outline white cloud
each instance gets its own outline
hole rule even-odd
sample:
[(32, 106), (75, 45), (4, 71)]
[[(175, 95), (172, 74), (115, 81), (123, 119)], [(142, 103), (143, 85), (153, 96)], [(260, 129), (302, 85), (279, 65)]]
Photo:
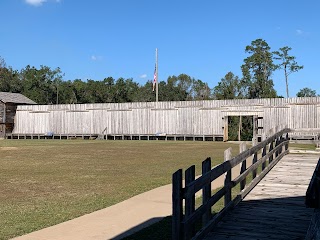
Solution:
[(298, 35), (302, 35), (304, 32), (302, 30), (298, 29), (296, 31), (297, 36)]
[(25, 0), (26, 3), (33, 6), (40, 6), (49, 1), (57, 3), (59, 3), (62, 1), (60, 0)]
[(103, 59), (103, 57), (102, 56), (92, 55), (91, 58), (92, 61), (98, 61)]
[(26, 3), (34, 6), (40, 6), (45, 2), (48, 0), (25, 0)]
[(146, 78), (147, 76), (147, 74), (143, 74), (139, 77), (142, 78)]

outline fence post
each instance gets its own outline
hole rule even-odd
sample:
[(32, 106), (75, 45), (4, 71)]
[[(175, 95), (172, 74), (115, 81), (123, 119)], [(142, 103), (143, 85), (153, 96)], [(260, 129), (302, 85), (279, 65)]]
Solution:
[[(262, 159), (265, 155), (266, 156), (267, 147), (267, 143), (263, 148), (262, 155)], [(262, 163), (262, 171), (265, 169), (266, 165), (266, 161)], [(264, 134), (266, 133), (262, 134), (262, 141), (266, 140), (266, 135)]]
[[(274, 142), (273, 140), (270, 144), (269, 148), (269, 152), (271, 152), (273, 150), (274, 146)], [(270, 136), (273, 136), (275, 133), (275, 128), (271, 128), (269, 132), (270, 132)], [(269, 165), (273, 160), (273, 158), (274, 154), (272, 154), (269, 158)]]
[[(190, 195), (192, 196), (186, 196), (185, 203), (185, 218), (187, 219), (195, 210), (195, 194)], [(195, 180), (195, 167), (194, 165), (190, 167), (185, 171), (185, 187), (186, 193), (188, 190), (188, 184), (189, 184)], [(185, 224), (184, 229), (184, 238), (187, 239), (191, 239), (192, 236), (195, 235), (195, 228), (194, 223), (191, 227), (187, 224)]]
[[(273, 150), (274, 146), (272, 145), (274, 145), (274, 141), (273, 140), (270, 144), (269, 148), (269, 152), (271, 152)], [(273, 160), (273, 153), (269, 158), (269, 165)]]
[[(205, 205), (211, 197), (211, 180), (209, 183), (205, 184), (202, 190), (203, 194), (202, 202), (204, 206)], [(202, 175), (204, 175), (211, 170), (211, 159), (210, 157), (203, 161), (202, 164)], [(204, 214), (202, 220), (202, 225), (204, 226), (210, 221), (211, 217), (211, 208), (205, 213)]]
[[(257, 154), (259, 153), (255, 152), (253, 156), (252, 165), (256, 163), (258, 158), (257, 159)], [(255, 169), (254, 171), (253, 169), (252, 175), (253, 179), (256, 178), (257, 173), (257, 169)]]
[[(289, 147), (289, 143), (288, 141), (285, 145), (285, 150), (287, 151)], [(289, 133), (286, 133), (286, 139), (284, 140), (289, 141)]]
[(172, 206), (173, 210), (172, 215), (172, 239), (182, 240), (182, 227), (183, 211), (183, 207), (182, 186), (182, 169), (180, 169), (174, 173), (172, 179)]
[[(285, 141), (285, 137), (284, 139), (283, 134), (280, 139), (280, 144), (284, 142)], [(280, 154), (282, 153), (285, 146), (282, 146), (280, 149), (279, 155)]]
[[(224, 206), (226, 207), (229, 203), (230, 202), (232, 197), (231, 192), (231, 173), (232, 169), (230, 167), (230, 170), (226, 172), (224, 184), (224, 186), (226, 189), (226, 193), (224, 199)], [(231, 152), (232, 148), (228, 148), (228, 149), (224, 151), (224, 160), (225, 162), (230, 160), (232, 157), (232, 156)]]
[(280, 142), (279, 137), (277, 137), (276, 140), (275, 144), (275, 148), (277, 148), (277, 150), (275, 152), (275, 158), (277, 158), (279, 154), (280, 150), (278, 147), (278, 146)]
[[(240, 150), (239, 152), (241, 153), (245, 151), (246, 151), (247, 148), (246, 143), (247, 142), (242, 142), (240, 145), (239, 150)], [(246, 169), (246, 159), (242, 162), (241, 167), (240, 174), (242, 174)], [(246, 178), (240, 182), (240, 190), (243, 190), (245, 188), (246, 182)]]

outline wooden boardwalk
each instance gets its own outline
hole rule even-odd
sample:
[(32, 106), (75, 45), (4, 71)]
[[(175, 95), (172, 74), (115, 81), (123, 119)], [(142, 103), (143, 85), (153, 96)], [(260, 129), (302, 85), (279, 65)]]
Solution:
[(304, 239), (312, 216), (313, 210), (305, 207), (304, 201), (307, 188), (320, 155), (300, 154), (289, 154), (283, 158), (249, 194), (243, 201), (225, 216), (212, 232), (207, 235), (206, 240), (236, 239), (238, 240), (263, 239)]

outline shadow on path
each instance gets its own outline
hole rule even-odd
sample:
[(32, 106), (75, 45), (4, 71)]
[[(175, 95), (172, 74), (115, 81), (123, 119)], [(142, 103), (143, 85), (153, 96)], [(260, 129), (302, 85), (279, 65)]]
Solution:
[(250, 200), (241, 202), (236, 208), (229, 212), (207, 237), (206, 240), (213, 239), (235, 239), (240, 240), (244, 239), (248, 240), (253, 239), (278, 239), (276, 240), (285, 239), (304, 239), (306, 235), (311, 218), (314, 210), (306, 207), (304, 203), (305, 197), (303, 196), (296, 197), (278, 198), (272, 199)]
[(119, 239), (128, 240), (148, 239), (159, 240), (167, 240), (165, 239), (171, 240), (171, 236), (172, 236), (171, 232), (172, 216), (167, 216), (169, 217), (161, 218), (153, 218), (128, 230), (120, 234), (113, 238), (111, 239), (116, 240), (121, 240)]

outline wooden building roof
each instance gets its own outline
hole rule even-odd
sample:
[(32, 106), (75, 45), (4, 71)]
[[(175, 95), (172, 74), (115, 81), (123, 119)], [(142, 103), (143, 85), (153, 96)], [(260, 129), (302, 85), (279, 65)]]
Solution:
[(19, 93), (1, 92), (0, 93), (0, 101), (4, 102), (5, 103), (9, 103), (26, 104), (38, 104), (25, 96)]

